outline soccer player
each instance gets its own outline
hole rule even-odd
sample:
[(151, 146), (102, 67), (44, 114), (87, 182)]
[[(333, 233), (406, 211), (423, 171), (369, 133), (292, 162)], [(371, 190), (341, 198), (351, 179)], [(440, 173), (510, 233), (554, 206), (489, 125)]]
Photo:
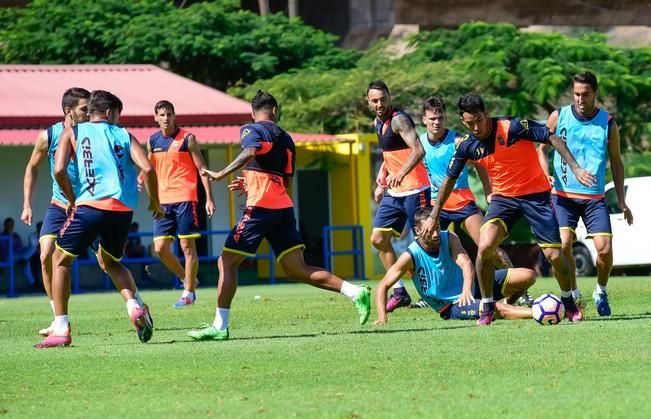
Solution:
[[(374, 193), (374, 198), (379, 203), (373, 224), (371, 243), (377, 250), (384, 268), (388, 270), (396, 262), (396, 254), (391, 242), (392, 237), (399, 237), (406, 224), (413, 229), (413, 215), (416, 210), (430, 205), (430, 184), (425, 167), (422, 162), (424, 151), (417, 134), (414, 122), (408, 114), (392, 105), (389, 89), (383, 81), (375, 80), (370, 83), (367, 89), (367, 98), (369, 106), (375, 115), (375, 125), (379, 143), (383, 151), (383, 163), (377, 181), (378, 185)], [(411, 299), (404, 286), (401, 279), (394, 286), (394, 291), (385, 308), (390, 312), (401, 306), (409, 306)], [(388, 174), (384, 185), (382, 172), (386, 169)]]
[[(447, 129), (446, 105), (443, 99), (437, 96), (433, 96), (424, 101), (422, 107), (423, 115), (422, 120), (427, 130), (419, 138), (425, 152), (423, 161), (429, 177), (431, 188), (432, 206), (436, 199), (439, 187), (447, 172), (448, 163), (452, 159), (456, 146), (461, 142), (461, 137), (456, 131)], [(469, 186), (467, 168), (464, 168), (440, 214), (440, 228), (445, 231), (451, 223), (455, 222), (466, 231), (475, 244), (479, 243), (480, 228), (482, 221), (482, 214), (475, 202), (475, 198)], [(512, 264), (506, 252), (498, 246), (496, 250), (497, 257), (495, 264), (501, 268), (510, 268)], [(491, 190), (490, 181), (484, 169), (480, 166), (475, 167), (484, 187), (485, 194), (489, 195)], [(526, 292), (523, 296), (523, 303), (531, 306), (532, 300)], [(422, 303), (411, 306), (414, 307), (423, 307)]]
[(303, 256), (304, 245), (297, 229), (292, 200), (286, 191), (290, 187), (295, 168), (295, 146), (291, 136), (277, 125), (278, 107), (276, 99), (270, 93), (258, 91), (251, 103), (254, 123), (245, 125), (240, 129), (242, 151), (227, 167), (218, 172), (203, 170), (202, 175), (218, 182), (244, 166), (243, 178), (239, 178), (229, 185), (229, 189), (246, 191), (247, 197), (246, 207), (241, 218), (227, 238), (221, 255), (218, 261), (219, 275), (217, 306), (213, 325), (187, 334), (195, 340), (226, 340), (230, 337), (228, 325), (231, 304), (237, 288), (237, 269), (246, 257), (254, 256), (263, 238), (267, 239), (288, 278), (342, 294), (352, 300), (359, 313), (360, 324), (365, 324), (370, 313), (370, 289), (365, 286), (357, 286), (345, 281), (322, 268), (306, 265)]
[[(147, 306), (140, 300), (130, 271), (120, 263), (127, 239), (133, 214), (138, 198), (137, 178), (139, 169), (147, 180), (145, 184), (150, 200), (149, 210), (157, 217), (162, 216), (163, 211), (159, 204), (155, 172), (145, 152), (130, 133), (117, 125), (122, 108), (122, 101), (110, 92), (98, 90), (91, 93), (88, 105), (90, 121), (64, 129), (59, 138), (59, 146), (55, 155), (54, 176), (67, 201), (67, 211), (70, 215), (59, 232), (56, 241), (56, 250), (53, 256), (53, 276), (52, 291), (55, 308), (55, 316), (52, 333), (35, 347), (42, 348), (70, 345), (72, 339), (68, 314), (68, 302), (70, 294), (70, 266), (79, 253), (99, 237), (98, 253), (106, 271), (126, 302), (127, 310), (141, 342), (147, 342), (153, 334), (152, 320)], [(68, 172), (68, 165), (73, 155), (78, 175), (77, 186), (73, 187)]]
[(487, 115), (482, 98), (476, 93), (468, 93), (458, 99), (459, 117), (470, 133), (464, 136), (456, 151), (440, 188), (437, 200), (430, 215), (421, 228), (422, 234), (430, 235), (437, 231), (439, 215), (467, 161), (472, 160), (486, 169), (491, 180), (492, 196), (481, 228), (476, 265), (484, 310), (477, 322), (479, 326), (492, 324), (495, 306), (493, 292), (494, 267), (493, 260), (495, 249), (506, 237), (510, 228), (520, 216), (525, 216), (539, 245), (554, 268), (554, 273), (561, 289), (561, 298), (565, 306), (568, 319), (573, 322), (582, 320), (582, 313), (576, 305), (571, 292), (568, 260), (561, 251), (561, 243), (558, 223), (551, 207), (550, 184), (540, 166), (534, 142), (550, 142), (568, 163), (568, 167), (582, 184), (592, 185), (596, 178), (578, 164), (561, 138), (550, 133), (545, 126), (529, 120), (508, 117), (492, 118)]
[[(198, 170), (206, 169), (206, 165), (199, 149), (195, 135), (177, 126), (175, 119), (175, 112), (173, 104), (165, 99), (155, 104), (155, 119), (161, 129), (151, 136), (147, 144), (148, 155), (155, 169), (158, 182), (160, 200), (165, 213), (161, 219), (154, 219), (154, 250), (165, 266), (183, 281), (184, 289), (180, 299), (173, 305), (176, 309), (194, 304), (196, 297), (198, 262), (195, 240), (200, 237), (197, 210), (198, 195), (197, 197)], [(206, 195), (206, 213), (211, 218), (215, 210), (215, 206), (208, 178), (201, 178)], [(171, 249), (171, 243), (177, 235), (186, 261), (183, 267), (178, 258)]]
[[(599, 316), (609, 316), (611, 312), (606, 288), (613, 262), (612, 245), (612, 233), (609, 215), (604, 196), (606, 163), (609, 159), (614, 182), (618, 205), (629, 225), (633, 224), (633, 216), (625, 201), (624, 180), (624, 168), (620, 153), (620, 137), (617, 124), (611, 115), (605, 110), (596, 106), (598, 83), (596, 76), (588, 71), (574, 75), (573, 80), (573, 93), (574, 103), (554, 111), (550, 116), (547, 123), (548, 128), (563, 139), (579, 164), (596, 175), (597, 182), (591, 186), (586, 186), (579, 182), (572, 172), (568, 170), (568, 164), (558, 153), (554, 153), (553, 165), (554, 169), (552, 200), (561, 231), (562, 250), (570, 262), (571, 287), (575, 299), (581, 298), (577, 287), (575, 262), (572, 252), (572, 245), (579, 216), (583, 219), (587, 229), (588, 237), (591, 237), (597, 251), (597, 285), (592, 295)], [(544, 172), (549, 176), (548, 148), (547, 144), (541, 144), (539, 148), (540, 161)]]
[[(426, 130), (419, 138), (425, 152), (424, 163), (429, 177), (432, 194), (431, 204), (434, 205), (437, 197), (439, 188), (446, 175), (448, 166), (454, 155), (455, 150), (463, 138), (456, 131), (447, 129), (446, 105), (442, 98), (434, 96), (423, 102), (423, 120)], [(482, 216), (481, 210), (477, 207), (474, 196), (469, 186), (468, 177), (468, 169), (464, 167), (450, 195), (440, 213), (440, 228), (445, 231), (451, 223), (455, 222), (464, 228), (473, 241), (478, 245)], [(487, 195), (491, 194), (491, 184), (485, 169), (478, 165), (474, 165)], [(504, 249), (496, 248), (498, 258), (496, 262), (502, 268), (511, 268), (512, 264)]]
[[(480, 314), (480, 301), (475, 299), (475, 269), (459, 238), (452, 232), (436, 230), (431, 234), (426, 236), (421, 234), (420, 230), (423, 223), (429, 216), (430, 208), (418, 210), (415, 215), (415, 231), (417, 238), (399, 258), (389, 270), (378, 286), (376, 292), (376, 307), (378, 319), (374, 324), (382, 324), (388, 322), (385, 306), (388, 289), (407, 272), (411, 272), (412, 280), (421, 298), (444, 319), (477, 319)], [(525, 268), (500, 269), (495, 272), (493, 283), (496, 289), (495, 296), (498, 300), (505, 298), (504, 302), (497, 302), (495, 308), (499, 316), (505, 319), (524, 319), (532, 317), (531, 308), (515, 307), (511, 305), (535, 283), (535, 272)]]
[[(60, 133), (66, 128), (88, 120), (88, 100), (90, 96), (90, 92), (82, 88), (74, 87), (65, 91), (62, 98), (63, 121), (57, 123), (39, 133), (29, 161), (26, 166), (24, 178), (24, 199), (21, 220), (28, 225), (32, 225), (33, 219), (32, 200), (38, 175), (39, 166), (42, 160), (47, 159), (50, 167), (50, 173), (52, 180), (52, 197), (44, 218), (39, 240), (41, 268), (44, 287), (54, 315), (54, 303), (52, 293), (52, 256), (54, 252), (56, 236), (67, 218), (66, 210), (68, 201), (56, 181), (54, 175), (54, 157), (58, 146)], [(73, 185), (77, 183), (77, 171), (76, 166), (72, 161), (68, 167), (68, 175)], [(52, 323), (51, 325), (38, 331), (39, 335), (46, 336), (52, 332)]]

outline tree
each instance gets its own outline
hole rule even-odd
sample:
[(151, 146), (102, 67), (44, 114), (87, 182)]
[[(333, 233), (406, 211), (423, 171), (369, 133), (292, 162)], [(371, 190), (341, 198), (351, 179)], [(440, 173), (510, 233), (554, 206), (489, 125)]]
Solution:
[(5, 63), (95, 64), (100, 63), (150, 63), (164, 66), (177, 73), (222, 89), (235, 84), (250, 83), (261, 78), (266, 78), (306, 65), (312, 65), (331, 68), (345, 68), (354, 65), (360, 55), (356, 51), (345, 51), (334, 47), (336, 37), (303, 24), (298, 18), (290, 19), (279, 13), (262, 16), (239, 9), (239, 1), (199, 2), (179, 10), (170, 0), (115, 0), (107, 2), (88, 2), (84, 0), (35, 0), (25, 8), (2, 12), (0, 27), (0, 62)]
[[(648, 149), (651, 117), (651, 48), (625, 49), (607, 45), (605, 36), (589, 32), (576, 38), (561, 35), (523, 32), (508, 24), (471, 23), (462, 25), (458, 30), (441, 29), (416, 34), (410, 40), (411, 52), (399, 57), (395, 56), (392, 40), (381, 41), (363, 55), (352, 68), (325, 72), (310, 66), (256, 82), (249, 86), (230, 88), (229, 93), (248, 98), (259, 89), (268, 90), (277, 95), (283, 106), (283, 122), (287, 128), (300, 131), (321, 130), (332, 133), (358, 131), (372, 131), (371, 115), (367, 108), (365, 97), (366, 86), (372, 79), (382, 78), (389, 84), (395, 102), (415, 115), (419, 115), (421, 101), (434, 93), (448, 99), (450, 112), (454, 114), (455, 100), (462, 94), (472, 90), (481, 93), (494, 115), (516, 115), (545, 120), (551, 111), (570, 101), (571, 76), (588, 68), (596, 73), (600, 81), (600, 100), (617, 119), (627, 149), (636, 150)], [(459, 127), (458, 118), (449, 118), (452, 124)]]

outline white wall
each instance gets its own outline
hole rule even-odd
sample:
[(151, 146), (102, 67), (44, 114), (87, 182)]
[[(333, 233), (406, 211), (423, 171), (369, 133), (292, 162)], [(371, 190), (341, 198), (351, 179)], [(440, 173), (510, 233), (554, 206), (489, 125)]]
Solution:
[[(23, 184), (24, 170), (32, 151), (31, 147), (0, 146), (0, 186), (3, 190), (2, 197), (0, 201), (0, 223), (7, 217), (12, 217), (16, 222), (16, 231), (25, 241), (29, 233), (35, 230), (35, 226), (38, 221), (42, 221), (51, 198), (51, 180), (48, 164), (44, 161), (39, 168), (39, 175), (32, 203), (34, 218), (33, 227), (25, 226), (20, 220), (23, 198)], [(210, 223), (210, 228), (214, 230), (231, 229), (228, 212), (228, 197), (227, 182), (223, 181), (218, 183), (212, 182), (212, 188), (216, 204), (217, 210)], [(152, 231), (153, 227), (151, 215), (147, 210), (148, 202), (147, 195), (143, 192), (140, 197), (138, 208), (134, 215), (134, 221), (139, 222), (141, 231)], [(212, 170), (219, 170), (226, 166), (226, 149), (209, 149), (207, 163)], [(219, 255), (226, 236), (214, 236), (212, 243), (212, 254)], [(239, 196), (236, 200), (236, 221), (244, 204), (244, 198)], [(151, 238), (143, 238), (143, 243), (146, 247), (151, 242)], [(239, 148), (234, 147), (234, 153), (239, 153)]]

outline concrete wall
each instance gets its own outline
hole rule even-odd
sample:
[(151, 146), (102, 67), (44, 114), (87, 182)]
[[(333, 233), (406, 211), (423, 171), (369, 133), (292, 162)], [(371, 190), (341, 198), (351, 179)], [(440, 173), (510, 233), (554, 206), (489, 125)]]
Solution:
[(395, 23), (400, 24), (418, 24), (424, 28), (447, 27), (456, 27), (465, 22), (479, 20), (492, 23), (501, 22), (508, 22), (518, 26), (539, 25), (601, 26), (630, 25), (651, 25), (651, 7), (648, 0), (625, 0), (621, 1), (605, 0), (576, 1), (550, 0), (543, 2), (532, 2), (516, 0), (486, 1), (478, 0), (394, 0)]

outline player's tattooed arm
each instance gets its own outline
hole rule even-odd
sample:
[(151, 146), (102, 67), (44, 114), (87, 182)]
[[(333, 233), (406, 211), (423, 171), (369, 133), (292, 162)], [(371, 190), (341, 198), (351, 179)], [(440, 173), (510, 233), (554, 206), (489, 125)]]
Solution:
[(402, 168), (400, 170), (395, 176), (389, 175), (387, 178), (387, 186), (390, 188), (394, 188), (400, 185), (405, 176), (411, 172), (422, 159), (425, 153), (414, 126), (412, 122), (404, 115), (399, 114), (391, 120), (391, 128), (393, 132), (399, 134), (411, 150), (409, 157)]
[(225, 168), (218, 172), (213, 171), (206, 169), (201, 170), (201, 175), (206, 177), (211, 180), (218, 181), (224, 178), (230, 174), (238, 170), (246, 165), (250, 161), (255, 157), (257, 149), (254, 147), (248, 147), (243, 149), (237, 157)]
[(584, 185), (590, 187), (596, 183), (596, 177), (580, 166), (570, 151), (563, 139), (554, 134), (550, 134), (549, 141), (552, 146), (567, 163), (578, 181)]

